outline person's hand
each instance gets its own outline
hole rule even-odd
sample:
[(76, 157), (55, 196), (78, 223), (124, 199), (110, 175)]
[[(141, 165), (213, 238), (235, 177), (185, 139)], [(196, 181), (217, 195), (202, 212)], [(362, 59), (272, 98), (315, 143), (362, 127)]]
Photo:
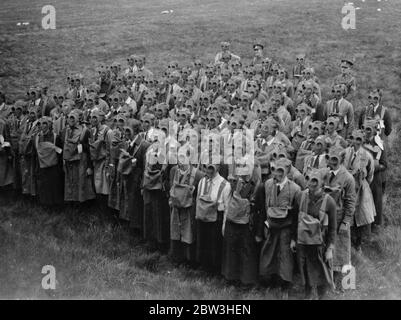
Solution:
[(258, 243), (262, 242), (263, 239), (261, 237), (257, 236), (255, 236), (255, 241)]
[(348, 229), (348, 225), (344, 223), (341, 223), (340, 226), (339, 232), (346, 232)]
[(326, 262), (332, 261), (333, 259), (333, 249), (329, 247), (329, 249), (328, 247), (325, 253), (325, 258)]
[(94, 175), (93, 174), (93, 170), (91, 168), (87, 168), (86, 172), (88, 176)]
[(291, 240), (290, 244), (290, 248), (293, 253), (297, 252), (296, 251), (296, 244), (295, 240)]

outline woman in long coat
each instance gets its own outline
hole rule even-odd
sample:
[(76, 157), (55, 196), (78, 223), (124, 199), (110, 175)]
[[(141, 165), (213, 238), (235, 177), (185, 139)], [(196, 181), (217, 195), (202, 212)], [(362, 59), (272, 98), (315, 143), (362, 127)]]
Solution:
[(13, 165), (12, 167), (13, 162), (13, 158), (10, 133), (9, 127), (6, 121), (0, 117), (0, 187), (4, 187), (13, 184), (14, 180)]
[(374, 160), (374, 174), (373, 179), (370, 186), (372, 192), (376, 210), (376, 214), (374, 223), (372, 225), (372, 231), (376, 232), (378, 227), (382, 224), (383, 220), (383, 192), (385, 173), (387, 169), (387, 157), (385, 147), (383, 141), (377, 134), (377, 128), (378, 124), (376, 120), (367, 120), (364, 124), (365, 139), (364, 148), (371, 153)]
[(68, 115), (68, 125), (65, 129), (62, 135), (63, 151), (63, 157), (65, 164), (65, 176), (64, 199), (66, 201), (84, 202), (95, 198), (92, 175), (93, 171), (90, 160), (89, 139), (90, 133), (86, 126), (80, 123), (79, 111), (75, 109)]
[[(167, 252), (170, 240), (170, 218), (168, 202), (165, 186), (166, 181), (168, 177), (166, 171), (167, 167), (166, 156), (163, 152), (164, 151), (160, 140), (156, 140), (151, 144), (146, 152), (145, 161), (145, 167), (143, 176), (142, 187), (144, 206), (144, 237), (148, 242), (152, 249), (156, 248), (162, 251)], [(149, 137), (152, 142), (154, 137)], [(157, 133), (156, 129), (153, 133)]]
[(31, 107), (29, 111), (29, 115), (23, 125), (22, 132), (19, 142), (20, 169), (21, 173), (22, 185), (22, 193), (27, 195), (36, 196), (37, 190), (36, 180), (37, 162), (37, 158), (34, 153), (33, 138), (39, 130), (38, 119), (37, 121), (36, 111), (35, 107)]
[(330, 268), (333, 261), (333, 253), (337, 227), (336, 220), (336, 204), (331, 196), (324, 193), (323, 188), (325, 178), (328, 173), (328, 169), (317, 169), (313, 168), (307, 172), (308, 189), (301, 192), (298, 199), (299, 205), (299, 212), (296, 219), (293, 220), (292, 232), (291, 249), (297, 254), (297, 261), (302, 283), (305, 288), (305, 298), (312, 298), (312, 288), (316, 287), (319, 298), (323, 298), (328, 288), (333, 286), (332, 270)]
[(340, 147), (332, 147), (329, 151), (328, 157), (329, 159), (328, 165), (331, 170), (330, 178), (326, 189), (336, 202), (337, 206), (337, 213), (336, 217), (337, 225), (337, 233), (336, 237), (333, 261), (334, 280), (338, 285), (341, 280), (341, 276), (343, 267), (351, 264), (351, 240), (350, 227), (354, 216), (356, 200), (355, 182), (353, 177), (343, 165), (344, 155), (344, 149)]
[(374, 161), (372, 155), (363, 147), (364, 133), (359, 130), (355, 130), (350, 134), (350, 138), (352, 141), (352, 145), (345, 150), (345, 154), (344, 165), (353, 176), (355, 180), (356, 194), (356, 205), (354, 218), (351, 224), (352, 228), (351, 232), (353, 241), (357, 250), (360, 251), (362, 243), (370, 234), (370, 225), (374, 222), (374, 218), (376, 214), (375, 206), (372, 192), (369, 186), (373, 179), (374, 175)]
[(258, 191), (256, 204), (261, 216), (258, 220), (258, 239), (262, 238), (263, 240), (260, 256), (259, 273), (262, 279), (269, 281), (272, 286), (278, 286), (282, 289), (282, 298), (288, 298), (288, 291), (293, 281), (294, 258), (290, 249), (291, 235), (291, 226), (296, 216), (298, 208), (297, 199), (301, 189), (295, 182), (291, 181), (286, 177), (291, 163), (288, 159), (283, 158), (277, 160), (272, 166), (273, 177), (267, 180)]
[(59, 137), (52, 131), (52, 121), (50, 117), (43, 117), (39, 119), (40, 127), (40, 132), (35, 137), (35, 149), (38, 159), (38, 172), (37, 176), (38, 194), (39, 202), (43, 205), (51, 206), (54, 205), (59, 205), (63, 204), (64, 197), (63, 190), (63, 182), (64, 180), (62, 168), (62, 144)]
[(254, 207), (252, 206), (258, 187), (261, 182), (261, 173), (260, 166), (253, 164), (249, 156), (245, 155), (242, 159), (238, 159), (236, 162), (234, 175), (232, 181), (232, 190), (228, 202), (228, 206), (225, 211), (225, 217), (223, 225), (223, 236), (222, 273), (225, 278), (230, 281), (239, 281), (245, 285), (256, 284), (258, 276), (258, 257), (257, 244), (255, 241), (254, 216)]
[(111, 140), (107, 148), (107, 158), (106, 163), (108, 163), (107, 167), (108, 173), (109, 184), (108, 205), (111, 208), (115, 210), (120, 210), (121, 179), (121, 174), (117, 170), (121, 150), (125, 145), (123, 128), (126, 123), (126, 118), (123, 114), (119, 114), (113, 119), (116, 124), (111, 133)]
[(20, 192), (22, 179), (21, 178), (21, 170), (19, 152), (19, 143), (23, 128), (28, 116), (24, 114), (24, 110), (26, 110), (27, 104), (24, 100), (17, 100), (14, 105), (15, 111), (8, 117), (7, 121), (9, 125), (10, 131), (10, 140), (13, 156), (14, 183), (13, 187), (16, 191)]
[(111, 129), (107, 126), (101, 123), (101, 119), (105, 116), (104, 112), (96, 110), (91, 112), (90, 118), (91, 124), (90, 134), (89, 141), (90, 152), (93, 169), (94, 182), (95, 190), (96, 194), (107, 197), (109, 193), (109, 189), (108, 182), (106, 174), (107, 162), (106, 158), (107, 154), (107, 146), (111, 140)]
[(197, 187), (200, 180), (204, 174), (198, 169), (194, 167), (188, 162), (189, 156), (185, 151), (188, 149), (183, 148), (178, 151), (178, 165), (171, 168), (170, 173), (169, 185), (170, 194), (169, 203), (171, 212), (170, 225), (170, 233), (171, 243), (170, 254), (173, 260), (178, 263), (185, 262), (193, 264), (196, 258), (196, 249), (195, 242), (196, 236), (195, 231), (195, 219), (196, 201)]
[(144, 170), (145, 156), (146, 151), (150, 144), (150, 143), (145, 140), (140, 133), (141, 127), (140, 121), (133, 119), (128, 119), (125, 129), (125, 134), (126, 150), (120, 155), (119, 164), (119, 171), (121, 175), (121, 181), (120, 210), (120, 219), (130, 220), (130, 230), (132, 234), (141, 235), (143, 234), (143, 199), (141, 193), (141, 183)]

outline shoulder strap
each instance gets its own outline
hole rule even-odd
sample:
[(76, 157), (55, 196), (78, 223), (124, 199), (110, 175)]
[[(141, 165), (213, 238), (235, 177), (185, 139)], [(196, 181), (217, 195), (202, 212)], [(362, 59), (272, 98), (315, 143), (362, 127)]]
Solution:
[(328, 194), (324, 194), (323, 200), (321, 206), (320, 210), (326, 212), (327, 210), (327, 200), (329, 195)]
[(220, 185), (219, 188), (217, 196), (217, 201), (220, 199), (221, 195), (222, 192), (226, 185), (226, 181), (224, 180), (223, 180)]
[(37, 150), (38, 147), (39, 139), (39, 135), (38, 133), (35, 137), (35, 146)]
[(179, 180), (178, 174), (179, 176), (179, 169), (177, 165), (176, 170), (174, 174), (173, 183), (174, 184), (178, 184)]
[(189, 181), (189, 185), (193, 185), (195, 178), (197, 169), (192, 167), (191, 170), (190, 178)]
[(270, 196), (271, 192), (270, 187), (271, 187), (271, 183), (269, 183), (269, 179), (268, 181), (267, 179), (264, 185), (265, 189), (265, 202), (266, 206), (269, 206), (270, 204)]
[[(305, 191), (301, 193), (301, 197), (299, 207), (302, 211), (305, 202), (306, 200), (307, 192), (305, 189)], [(304, 211), (307, 211), (307, 207), (306, 210)]]
[(53, 142), (54, 140), (53, 144), (56, 145), (56, 141), (57, 135), (54, 131), (53, 134), (54, 137)]
[(288, 184), (289, 194), (289, 202), (291, 205), (293, 201), (291, 201), (291, 185), (294, 184), (295, 184), (295, 183), (287, 178), (288, 179), (287, 182), (284, 186), (284, 188), (286, 184), (287, 186)]
[(84, 142), (83, 141), (84, 135), (85, 137), (86, 132), (88, 129), (85, 125), (81, 124), (82, 128), (82, 131), (80, 135), (79, 142), (80, 143)]
[(110, 129), (108, 126), (105, 126), (105, 131), (103, 137), (104, 142), (106, 139), (106, 137)]
[(69, 129), (70, 131), (69, 127), (65, 127), (64, 134), (64, 144), (65, 146), (67, 139)]
[(327, 206), (328, 194), (324, 194), (324, 196), (321, 207), (319, 213), (319, 219), (321, 223), (323, 226), (327, 226), (328, 224)]

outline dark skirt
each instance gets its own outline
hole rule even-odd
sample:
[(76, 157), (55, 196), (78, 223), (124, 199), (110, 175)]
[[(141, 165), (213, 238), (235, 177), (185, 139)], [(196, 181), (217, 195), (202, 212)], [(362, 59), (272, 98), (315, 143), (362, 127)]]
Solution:
[(88, 176), (87, 171), (89, 164), (89, 159), (86, 153), (83, 153), (81, 159), (77, 161), (65, 161), (64, 188), (64, 201), (70, 201), (83, 202), (97, 198), (96, 197), (93, 182), (93, 176)]
[(170, 245), (170, 256), (172, 260), (173, 261), (177, 263), (195, 263), (196, 259), (196, 247), (195, 243), (189, 244), (183, 242), (179, 240), (171, 240)]
[(222, 275), (228, 280), (239, 280), (244, 284), (254, 284), (257, 282), (258, 272), (258, 264), (257, 245), (250, 229), (249, 224), (238, 224), (228, 221), (226, 223), (223, 241), (222, 266)]
[(156, 243), (160, 245), (168, 245), (170, 241), (170, 215), (168, 201), (164, 191), (160, 190), (143, 190), (144, 204), (144, 214), (143, 218), (144, 224), (144, 238), (148, 241), (152, 243)]
[(109, 178), (109, 186), (108, 205), (109, 207), (116, 210), (120, 210), (120, 206), (121, 184), (121, 175), (117, 170), (118, 161), (114, 161), (114, 167), (112, 167), (112, 173), (110, 177)]
[(291, 231), (289, 227), (287, 227), (280, 229), (275, 229), (269, 228), (267, 234), (267, 239), (263, 243), (261, 251), (259, 267), (259, 274), (262, 278), (267, 279), (274, 277), (278, 277), (282, 280), (289, 282), (293, 282), (294, 264), (294, 257), (290, 248), (291, 236)]
[(196, 242), (197, 254), (196, 259), (200, 266), (205, 270), (212, 273), (219, 274), (221, 273), (222, 243), (223, 241), (222, 232), (223, 212), (218, 212), (217, 218), (217, 222), (204, 222), (197, 219), (196, 234), (197, 238)]
[(296, 252), (297, 252), (297, 262), (300, 274), (302, 284), (310, 287), (319, 286), (332, 286), (332, 282), (333, 283), (330, 269), (324, 261), (324, 250), (323, 246), (319, 245), (304, 245), (298, 244)]
[(38, 195), (40, 204), (50, 206), (55, 205), (59, 205), (63, 204), (64, 200), (64, 179), (62, 170), (60, 166), (56, 165), (51, 167), (46, 168), (42, 168), (38, 170)]
[(140, 186), (141, 182), (141, 175), (144, 173), (140, 170), (136, 170), (129, 176), (130, 181), (132, 179), (130, 183), (130, 189), (128, 193), (128, 209), (130, 225), (130, 228), (139, 231), (142, 236), (143, 234), (143, 227), (144, 203), (142, 195)]

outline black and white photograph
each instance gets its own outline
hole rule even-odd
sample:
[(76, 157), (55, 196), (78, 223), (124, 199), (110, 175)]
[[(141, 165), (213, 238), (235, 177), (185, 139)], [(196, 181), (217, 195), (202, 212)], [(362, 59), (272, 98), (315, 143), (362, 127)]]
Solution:
[(140, 319), (164, 318), (256, 317), (256, 309), (265, 310), (267, 300), (401, 300), (401, 0), (162, 0), (0, 0), (0, 300), (131, 300)]

